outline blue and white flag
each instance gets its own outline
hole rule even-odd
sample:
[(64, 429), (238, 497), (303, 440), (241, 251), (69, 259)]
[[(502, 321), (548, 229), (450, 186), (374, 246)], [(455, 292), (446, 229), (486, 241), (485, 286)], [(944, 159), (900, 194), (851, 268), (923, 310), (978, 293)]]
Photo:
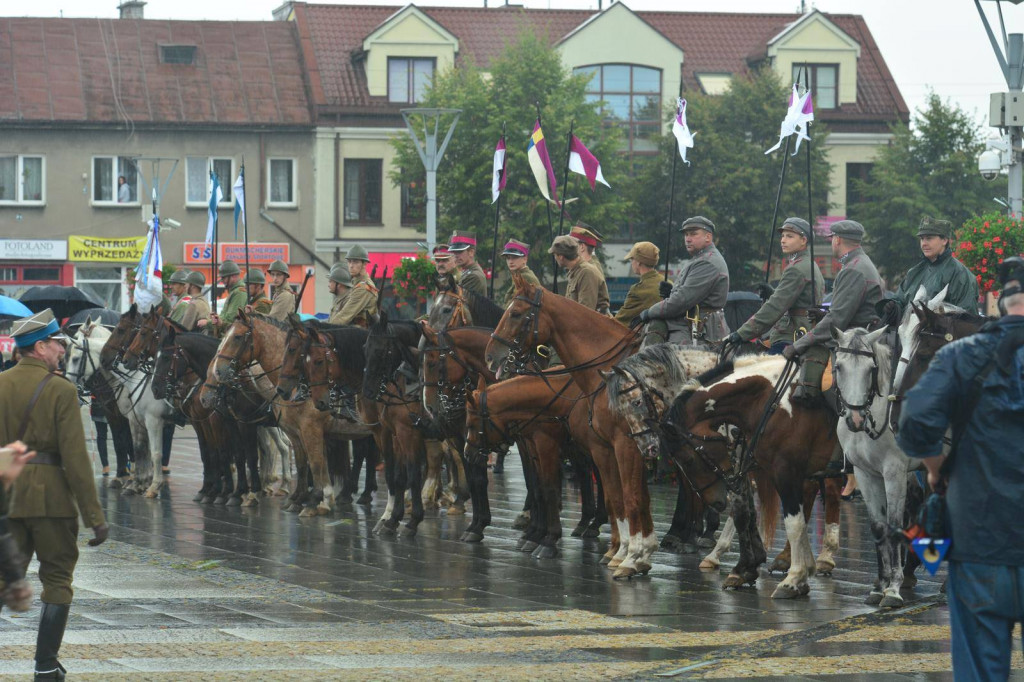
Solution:
[(211, 184), (209, 205), (208, 212), (208, 224), (205, 243), (212, 244), (215, 240), (215, 233), (218, 216), (218, 205), (223, 199), (223, 192), (220, 186), (218, 175), (211, 170)]
[(139, 310), (144, 313), (160, 303), (163, 297), (162, 274), (162, 255), (159, 239), (159, 217), (155, 215), (149, 223), (150, 229), (140, 262), (136, 269), (135, 300)]
[(246, 226), (244, 187), (244, 166), (243, 166), (236, 181), (232, 187), (235, 199), (234, 217), (235, 239), (238, 235), (239, 216), (241, 220), (244, 230)]

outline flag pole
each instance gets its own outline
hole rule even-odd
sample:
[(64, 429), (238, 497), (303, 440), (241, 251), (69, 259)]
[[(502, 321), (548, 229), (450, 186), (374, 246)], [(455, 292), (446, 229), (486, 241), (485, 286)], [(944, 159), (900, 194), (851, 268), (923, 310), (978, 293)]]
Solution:
[[(674, 209), (676, 170), (679, 157), (679, 151), (677, 147), (677, 142), (673, 141), (673, 158), (670, 188), (670, 199), (667, 226), (666, 229), (667, 232), (664, 277), (664, 281), (668, 281), (669, 274), (672, 234), (672, 226)], [(678, 113), (679, 102), (682, 98), (683, 90), (683, 82), (680, 78), (679, 94), (677, 101), (677, 110), (676, 117)]]
[(559, 205), (560, 209), (560, 216), (558, 233), (561, 234), (563, 229), (565, 213), (565, 204), (567, 200), (567, 190), (569, 174), (569, 165), (572, 147), (572, 141), (574, 130), (575, 119), (572, 119), (569, 132), (567, 138), (567, 148), (566, 159), (563, 176), (563, 196)]
[(247, 193), (245, 189), (244, 160), (243, 155), (240, 173), (241, 173), (243, 197), (242, 215), (243, 219), (244, 246), (245, 250), (245, 263), (246, 273), (244, 282), (246, 293), (246, 298), (247, 304), (251, 303), (251, 299), (249, 292), (248, 282), (250, 265), (248, 232), (247, 225)]
[[(549, 230), (549, 246), (553, 243), (554, 239), (553, 228), (553, 221), (550, 208), (550, 201), (546, 201), (547, 218)], [(558, 293), (558, 265), (553, 253), (551, 257), (553, 268), (552, 292)], [(536, 102), (537, 122), (542, 127), (541, 111), (539, 102)], [(556, 201), (557, 199), (557, 191), (556, 193)]]
[[(815, 274), (815, 259), (814, 246), (815, 232), (814, 228), (815, 222), (812, 207), (811, 175), (812, 167), (811, 148), (812, 142), (808, 133), (806, 162), (806, 171), (808, 214), (808, 222), (810, 226), (809, 251), (811, 263), (810, 276), (812, 307), (818, 307), (816, 295)], [(803, 63), (802, 71), (805, 92), (809, 92), (809, 71), (807, 63)], [(809, 134), (811, 123), (807, 121), (806, 129)]]
[(789, 156), (789, 151), (791, 140), (791, 136), (787, 136), (784, 150), (782, 167), (772, 219), (770, 236), (769, 237), (769, 250), (766, 265), (764, 282), (769, 283), (771, 265), (773, 254), (773, 250), (775, 239), (775, 231), (784, 180), (786, 173), (787, 163)]
[[(499, 219), (502, 194), (499, 188), (499, 193), (495, 205), (493, 236), (491, 267), (491, 274), (488, 297), (493, 300), (494, 296), (494, 283), (498, 271), (497, 260), (497, 251), (499, 224)], [(505, 144), (506, 132), (506, 125), (503, 120), (502, 127), (501, 143)], [(506, 156), (503, 162), (503, 168), (507, 163), (507, 144), (506, 146)], [(504, 175), (504, 167), (501, 174)]]
[[(218, 276), (217, 267), (218, 235), (219, 231), (218, 227), (219, 215), (219, 210), (214, 222), (214, 230), (211, 257), (211, 305), (213, 314), (217, 314), (217, 286)], [(215, 176), (212, 160), (210, 166), (211, 191), (213, 191), (212, 183)]]

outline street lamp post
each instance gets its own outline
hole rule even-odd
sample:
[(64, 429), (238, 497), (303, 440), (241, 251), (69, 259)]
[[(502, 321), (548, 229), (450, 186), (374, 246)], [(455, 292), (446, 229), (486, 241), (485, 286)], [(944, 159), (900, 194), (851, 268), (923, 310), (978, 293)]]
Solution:
[[(426, 171), (426, 238), (429, 254), (437, 242), (437, 196), (436, 183), (437, 169), (454, 131), (462, 111), (458, 109), (424, 108), (411, 108), (400, 111)], [(441, 127), (441, 119), (447, 115), (451, 115), (451, 121), (442, 142), (438, 145), (438, 140)], [(421, 128), (413, 123), (416, 117), (421, 119)]]

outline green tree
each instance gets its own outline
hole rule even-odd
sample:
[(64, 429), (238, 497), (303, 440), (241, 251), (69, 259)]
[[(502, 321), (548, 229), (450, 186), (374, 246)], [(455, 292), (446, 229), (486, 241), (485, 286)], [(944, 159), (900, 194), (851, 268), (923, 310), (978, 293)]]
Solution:
[[(736, 77), (723, 95), (687, 94), (687, 123), (695, 135), (695, 147), (688, 152), (689, 166), (678, 163), (670, 256), (673, 261), (686, 255), (677, 229), (683, 218), (702, 214), (715, 222), (719, 247), (729, 264), (732, 290), (749, 288), (762, 278), (785, 145), (771, 155), (763, 153), (778, 140), (779, 126), (787, 110), (788, 92), (772, 69), (765, 67), (748, 78)], [(660, 154), (643, 165), (633, 181), (637, 208), (634, 238), (655, 242), (665, 254), (673, 156), (678, 154), (675, 137), (668, 133), (659, 141)], [(791, 215), (808, 218), (807, 177), (807, 145), (804, 141), (797, 155), (789, 158), (779, 209), (778, 224)], [(822, 143), (828, 133), (824, 125), (816, 122), (810, 126), (812, 209), (815, 216), (827, 214), (830, 169)], [(777, 259), (780, 252), (776, 243), (773, 257)]]
[[(461, 117), (438, 173), (438, 240), (444, 240), (455, 229), (475, 230), (478, 237), (478, 260), (489, 263), (493, 238), (494, 207), (491, 203), (491, 173), (494, 148), (506, 123), (506, 166), (509, 179), (502, 195), (499, 247), (511, 236), (531, 245), (530, 266), (537, 272), (550, 273), (551, 259), (547, 252), (550, 241), (547, 206), (530, 169), (526, 152), (539, 105), (543, 118), (543, 130), (562, 199), (569, 125), (575, 120), (575, 133), (601, 162), (603, 173), (614, 191), (600, 185), (592, 192), (584, 177), (570, 173), (569, 196), (579, 198), (568, 205), (563, 233), (579, 218), (609, 235), (624, 223), (632, 203), (618, 189), (628, 183), (625, 160), (617, 153), (620, 143), (619, 128), (603, 125), (598, 103), (586, 100), (587, 77), (572, 75), (548, 41), (524, 30), (485, 71), (468, 63), (437, 75), (421, 106), (463, 109)], [(400, 135), (393, 139), (397, 162), (389, 177), (396, 184), (423, 179), (422, 165), (408, 135)], [(557, 207), (552, 207), (553, 229), (558, 230), (559, 217)]]
[(931, 93), (925, 108), (915, 111), (913, 129), (900, 125), (891, 127), (893, 138), (890, 145), (881, 149), (867, 181), (855, 181), (853, 185), (863, 200), (848, 207), (848, 214), (865, 225), (870, 256), (891, 284), (896, 284), (920, 256), (916, 231), (924, 215), (950, 220), (957, 229), (974, 215), (988, 212), (994, 206), (992, 196), (1006, 196), (1006, 181), (1002, 178), (992, 182), (985, 181), (977, 171), (977, 158), (984, 148), (984, 138), (980, 127), (963, 110)]

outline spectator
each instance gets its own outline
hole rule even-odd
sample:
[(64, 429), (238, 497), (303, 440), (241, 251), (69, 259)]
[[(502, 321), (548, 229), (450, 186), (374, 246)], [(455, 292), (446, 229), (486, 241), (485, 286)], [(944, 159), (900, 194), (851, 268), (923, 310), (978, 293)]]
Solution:
[(132, 201), (131, 196), (131, 190), (130, 186), (127, 182), (126, 177), (122, 175), (118, 177), (118, 195), (117, 199), (118, 203), (129, 203)]

